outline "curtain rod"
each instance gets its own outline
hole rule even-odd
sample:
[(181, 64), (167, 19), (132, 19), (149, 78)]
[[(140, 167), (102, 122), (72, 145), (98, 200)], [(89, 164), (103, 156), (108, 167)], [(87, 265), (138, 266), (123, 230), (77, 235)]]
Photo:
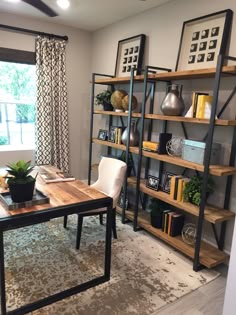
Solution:
[(47, 33), (42, 32), (28, 29), (21, 28), (7, 25), (0, 24), (0, 28), (3, 28), (18, 32), (26, 33), (36, 35), (41, 35), (56, 38), (61, 39), (67, 41), (68, 41), (68, 36), (63, 36)]

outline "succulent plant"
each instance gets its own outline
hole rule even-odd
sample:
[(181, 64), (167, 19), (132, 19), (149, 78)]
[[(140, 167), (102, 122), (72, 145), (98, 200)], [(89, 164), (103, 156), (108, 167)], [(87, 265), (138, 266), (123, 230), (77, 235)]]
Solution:
[(7, 165), (7, 171), (10, 176), (6, 176), (7, 179), (8, 177), (8, 184), (15, 183), (25, 183), (33, 181), (35, 181), (35, 177), (34, 179), (30, 174), (34, 167), (31, 166), (31, 161), (26, 162), (23, 160), (19, 160), (19, 161), (15, 163), (11, 163)]

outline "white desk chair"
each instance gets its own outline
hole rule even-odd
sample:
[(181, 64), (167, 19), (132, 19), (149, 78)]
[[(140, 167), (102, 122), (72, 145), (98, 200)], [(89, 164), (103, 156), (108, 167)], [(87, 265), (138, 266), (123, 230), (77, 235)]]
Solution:
[[(116, 227), (116, 207), (117, 203), (122, 187), (126, 172), (127, 166), (123, 161), (113, 158), (103, 157), (99, 163), (98, 172), (98, 177), (97, 181), (90, 186), (104, 193), (113, 199), (112, 220), (112, 229), (114, 238), (117, 238)], [(79, 249), (83, 222), (83, 217), (87, 216), (98, 215), (100, 216), (100, 222), (102, 225), (102, 217), (105, 212), (106, 214), (106, 209), (96, 209), (78, 214), (77, 234), (76, 245), (76, 249)], [(64, 226), (66, 229), (67, 223), (67, 216), (64, 216)]]

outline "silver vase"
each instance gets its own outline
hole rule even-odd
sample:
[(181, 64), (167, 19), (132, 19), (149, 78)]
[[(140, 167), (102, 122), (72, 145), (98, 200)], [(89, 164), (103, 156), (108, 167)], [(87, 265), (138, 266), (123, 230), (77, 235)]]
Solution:
[[(139, 142), (139, 132), (136, 127), (136, 123), (135, 121), (131, 121), (130, 131), (129, 138), (130, 140), (129, 145), (132, 146), (137, 146)], [(122, 134), (121, 140), (124, 145), (128, 144), (127, 143), (128, 135), (128, 127), (127, 127)]]
[(184, 102), (182, 96), (182, 89), (183, 85), (172, 84), (170, 87), (169, 91), (165, 97), (161, 104), (161, 111), (162, 111), (164, 115), (171, 116), (181, 116), (185, 108)]

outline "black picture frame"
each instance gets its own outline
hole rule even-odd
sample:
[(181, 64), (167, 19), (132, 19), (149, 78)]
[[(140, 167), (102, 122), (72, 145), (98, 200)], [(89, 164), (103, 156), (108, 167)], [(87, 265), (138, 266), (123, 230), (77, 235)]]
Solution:
[(172, 176), (176, 176), (176, 174), (172, 173), (166, 172), (164, 175), (162, 187), (162, 191), (163, 191), (169, 194), (170, 192), (170, 181)]
[(148, 175), (148, 177), (146, 181), (146, 187), (153, 190), (158, 191), (159, 189), (159, 178), (151, 175)]
[[(140, 74), (142, 69), (144, 51), (146, 35), (142, 34), (141, 34), (121, 40), (118, 42), (118, 46), (116, 60), (115, 73), (115, 77), (126, 77), (130, 75), (131, 68), (135, 68), (136, 70), (136, 75)], [(129, 65), (128, 67), (125, 67), (128, 61)]]
[[(225, 54), (228, 47), (228, 44), (232, 22), (233, 11), (229, 9), (206, 15), (186, 21), (183, 24), (180, 41), (175, 71), (181, 71), (192, 70), (216, 67), (218, 55), (221, 54)], [(199, 56), (203, 50), (203, 49), (200, 43), (205, 42), (206, 49), (204, 49), (204, 56)], [(215, 40), (215, 45), (209, 51), (209, 45), (212, 40)], [(210, 57), (205, 57), (210, 53)], [(200, 46), (202, 50), (199, 50)], [(199, 47), (198, 49), (194, 48)]]
[(111, 126), (109, 130), (108, 137), (108, 141), (111, 142), (115, 143), (116, 141), (116, 133), (117, 127)]
[(108, 132), (107, 130), (99, 129), (98, 136), (97, 138), (100, 140), (105, 141), (107, 140), (107, 136)]

